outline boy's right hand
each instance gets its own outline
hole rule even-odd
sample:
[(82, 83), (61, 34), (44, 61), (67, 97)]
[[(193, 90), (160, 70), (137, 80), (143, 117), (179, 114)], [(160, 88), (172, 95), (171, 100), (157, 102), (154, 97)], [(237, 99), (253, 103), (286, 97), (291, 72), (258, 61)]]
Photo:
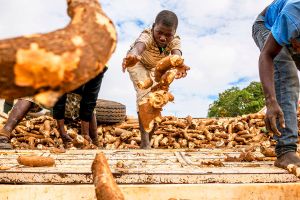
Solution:
[(134, 54), (128, 54), (123, 60), (122, 67), (122, 71), (125, 72), (126, 68), (134, 66), (139, 60), (140, 62), (140, 56), (138, 56)]

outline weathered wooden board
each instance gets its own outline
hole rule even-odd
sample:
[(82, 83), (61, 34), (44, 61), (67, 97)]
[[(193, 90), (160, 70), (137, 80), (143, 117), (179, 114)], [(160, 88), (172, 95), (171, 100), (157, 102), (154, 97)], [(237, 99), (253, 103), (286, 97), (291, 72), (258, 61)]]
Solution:
[[(126, 200), (198, 200), (202, 199), (213, 200), (266, 200), (270, 199), (275, 200), (291, 200), (300, 198), (300, 183), (285, 183), (281, 184), (271, 183), (265, 184), (182, 184), (146, 185), (120, 185), (121, 190)], [(95, 190), (93, 184), (81, 184), (79, 185), (1, 185), (0, 190), (0, 199), (11, 200), (52, 200), (56, 199), (63, 200), (95, 200)]]
[[(62, 154), (52, 154), (48, 151), (16, 150), (5, 150), (0, 151), (0, 166), (11, 167), (6, 170), (0, 170), (0, 183), (6, 184), (92, 184), (91, 165), (97, 152), (104, 152), (109, 162), (112, 171), (118, 184), (190, 184), (213, 183), (278, 183), (297, 182), (298, 180), (294, 175), (288, 174), (285, 170), (274, 167), (272, 162), (268, 161), (264, 162), (223, 162), (225, 167), (204, 167), (200, 165), (202, 161), (215, 159), (220, 160), (224, 159), (226, 155), (239, 156), (238, 152), (202, 149), (197, 151), (191, 152), (184, 150), (70, 150)], [(19, 165), (16, 160), (19, 155), (31, 155), (48, 156), (55, 159), (56, 165), (52, 167), (40, 167), (36, 168), (23, 166)], [(116, 165), (121, 163), (125, 166), (121, 168)]]

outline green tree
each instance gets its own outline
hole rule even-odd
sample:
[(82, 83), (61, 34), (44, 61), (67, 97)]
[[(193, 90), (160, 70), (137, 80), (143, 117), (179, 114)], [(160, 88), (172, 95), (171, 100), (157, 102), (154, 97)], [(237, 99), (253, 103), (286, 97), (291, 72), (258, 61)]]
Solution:
[(264, 104), (264, 97), (262, 87), (260, 82), (251, 82), (247, 87), (243, 89), (239, 89), (238, 87), (233, 87), (224, 91), (224, 92), (220, 93), (218, 99), (213, 102), (209, 107), (208, 113), (208, 117), (233, 117), (256, 112), (263, 108)]

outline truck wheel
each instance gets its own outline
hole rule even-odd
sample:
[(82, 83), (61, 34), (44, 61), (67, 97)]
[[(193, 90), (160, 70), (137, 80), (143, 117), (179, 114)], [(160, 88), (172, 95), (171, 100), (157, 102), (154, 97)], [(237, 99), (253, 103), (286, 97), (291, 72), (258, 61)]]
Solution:
[(97, 121), (100, 123), (116, 123), (124, 121), (126, 117), (126, 106), (122, 104), (117, 102), (100, 99), (99, 100), (98, 98), (97, 103), (95, 108)]

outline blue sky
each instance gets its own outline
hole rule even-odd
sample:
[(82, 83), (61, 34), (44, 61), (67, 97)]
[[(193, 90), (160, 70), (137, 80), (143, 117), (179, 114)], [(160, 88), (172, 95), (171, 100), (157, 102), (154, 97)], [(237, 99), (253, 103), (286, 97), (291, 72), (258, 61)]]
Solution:
[[(163, 114), (184, 117), (188, 115), (195, 117), (206, 117), (208, 106), (216, 99), (219, 93), (233, 86), (245, 87), (252, 81), (258, 81), (258, 50), (251, 37), (251, 27), (256, 15), (273, 0), (212, 0), (208, 1), (198, 0), (174, 0), (170, 1), (164, 0), (103, 0), (100, 1), (105, 12), (115, 23), (118, 33), (117, 49), (111, 58), (109, 64), (109, 69), (105, 75), (99, 97), (120, 102), (126, 105), (128, 115), (135, 115), (135, 92), (128, 73), (122, 74), (121, 69), (121, 63), (130, 45), (138, 36), (143, 29), (151, 26), (157, 13), (164, 9), (172, 10), (178, 15), (179, 23), (177, 32), (182, 40), (182, 49), (186, 64), (192, 67), (186, 79), (176, 80), (171, 86), (171, 91), (175, 97), (174, 103), (169, 103), (164, 109)], [(65, 26), (69, 21), (66, 11), (66, 1), (62, 0), (0, 0), (0, 39), (19, 36), (25, 34), (48, 32)]]

